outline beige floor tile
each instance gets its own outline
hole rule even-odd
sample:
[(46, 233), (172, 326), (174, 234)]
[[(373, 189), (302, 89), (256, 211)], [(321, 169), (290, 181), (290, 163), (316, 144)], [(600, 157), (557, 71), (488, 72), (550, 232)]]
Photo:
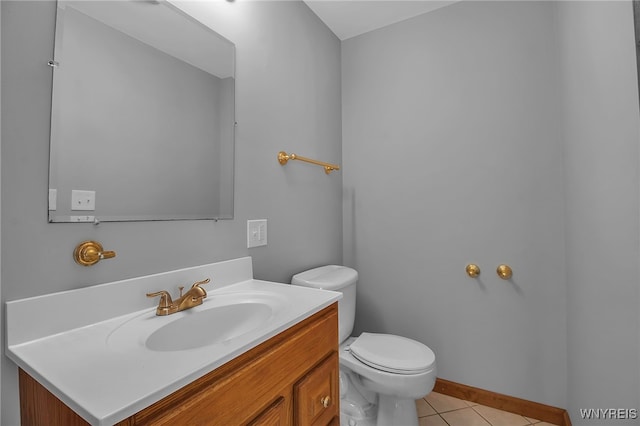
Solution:
[(426, 400), (422, 399), (418, 399), (420, 400), (416, 400), (416, 406), (418, 414), (418, 417), (429, 416), (436, 414), (436, 412), (431, 405), (428, 404)]
[(470, 401), (464, 400), (465, 403), (470, 407), (476, 406), (479, 405), (478, 403)]
[(525, 416), (526, 419), (532, 424), (538, 423), (542, 421), (536, 419), (530, 418)]
[(450, 426), (490, 426), (490, 424), (475, 411), (472, 408), (468, 407), (466, 408), (457, 410), (444, 413), (440, 414)]
[(520, 415), (500, 410), (494, 408), (481, 405), (477, 405), (472, 408), (477, 412), (493, 426), (525, 426), (531, 424), (527, 419)]
[(449, 426), (443, 419), (443, 418), (436, 414), (437, 415), (433, 415), (419, 418), (419, 426)]
[(463, 400), (446, 395), (435, 392), (432, 392), (424, 398), (436, 411), (436, 412), (441, 413), (445, 412), (464, 408), (468, 408), (468, 406)]

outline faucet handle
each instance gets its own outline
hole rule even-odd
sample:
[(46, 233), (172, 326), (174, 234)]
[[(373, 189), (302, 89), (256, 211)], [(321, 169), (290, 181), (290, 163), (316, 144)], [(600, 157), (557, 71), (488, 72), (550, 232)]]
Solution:
[(170, 307), (171, 306), (173, 302), (170, 295), (167, 291), (164, 290), (152, 293), (147, 293), (146, 296), (149, 297), (153, 297), (160, 296), (160, 301), (158, 306), (158, 310), (162, 309), (166, 309)]
[(191, 288), (194, 289), (192, 288), (200, 287), (202, 285), (206, 284), (210, 282), (210, 278), (207, 278), (207, 279), (200, 281), (194, 283)]
[(200, 286), (210, 282), (210, 278), (206, 279), (201, 281), (199, 281), (193, 284), (190, 291), (191, 291), (195, 290), (201, 299), (202, 298), (207, 298), (207, 291)]

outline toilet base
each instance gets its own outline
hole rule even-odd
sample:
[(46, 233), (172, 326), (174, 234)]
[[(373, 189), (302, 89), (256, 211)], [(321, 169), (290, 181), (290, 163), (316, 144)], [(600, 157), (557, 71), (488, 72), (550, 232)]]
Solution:
[(415, 400), (411, 399), (399, 399), (392, 397), (380, 395), (378, 405), (371, 408), (376, 408), (377, 417), (362, 417), (358, 415), (353, 415), (347, 410), (341, 410), (340, 421), (340, 426), (418, 426), (419, 424)]
[(340, 426), (377, 426), (376, 419), (375, 417), (371, 418), (359, 418), (350, 416), (344, 413), (340, 413)]
[(376, 426), (377, 400), (377, 395), (363, 388), (357, 375), (350, 371), (341, 367), (339, 376), (340, 398), (340, 426)]
[(380, 394), (378, 399), (377, 422), (377, 426), (388, 425), (418, 426), (418, 418), (415, 399), (398, 399), (397, 397)]
[(418, 426), (418, 417), (416, 403), (413, 398), (400, 398), (395, 395), (376, 394), (362, 386), (360, 378), (352, 372), (341, 368), (340, 375), (340, 395), (341, 401), (340, 426)]

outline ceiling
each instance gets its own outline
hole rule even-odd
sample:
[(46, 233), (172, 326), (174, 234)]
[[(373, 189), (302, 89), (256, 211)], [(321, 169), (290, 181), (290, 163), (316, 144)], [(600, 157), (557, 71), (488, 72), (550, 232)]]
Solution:
[(424, 13), (455, 3), (458, 0), (303, 0), (311, 9), (334, 33), (340, 40), (344, 40)]

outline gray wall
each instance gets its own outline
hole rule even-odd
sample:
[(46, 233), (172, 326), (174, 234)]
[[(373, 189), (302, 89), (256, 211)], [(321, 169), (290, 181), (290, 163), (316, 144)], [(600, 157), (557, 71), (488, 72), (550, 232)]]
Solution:
[[(360, 270), (356, 329), (395, 333), (412, 337), (432, 347), (437, 357), (438, 377), (564, 408), (566, 401), (566, 299), (563, 232), (562, 147), (559, 139), (557, 74), (553, 8), (550, 2), (464, 2), (343, 42), (343, 149), (345, 198), (344, 215), (345, 262)], [(510, 265), (515, 273), (510, 281), (501, 280), (494, 271), (501, 262)], [(482, 271), (478, 280), (465, 275), (465, 264), (477, 263)]]
[[(637, 408), (640, 400), (640, 353), (638, 315), (640, 304), (638, 293), (639, 280), (638, 143), (640, 139), (638, 100), (632, 9), (631, 2), (562, 2), (558, 5), (559, 41), (562, 51), (562, 98), (563, 136), (565, 152), (565, 175), (568, 308), (568, 408), (574, 425), (587, 424), (601, 425), (602, 421), (580, 421), (579, 408), (608, 407)], [(607, 422), (611, 424), (640, 424), (639, 420)]]
[[(342, 262), (341, 203), (342, 185), (340, 173), (325, 174), (321, 168), (299, 163), (280, 166), (276, 158), (278, 150), (287, 150), (333, 162), (341, 163), (340, 43), (304, 4), (297, 2), (195, 2), (189, 5), (205, 23), (216, 25), (219, 33), (237, 45), (236, 115), (238, 122), (236, 147), (235, 220), (218, 222), (198, 221), (84, 224), (47, 224), (48, 141), (51, 85), (51, 70), (46, 64), (52, 55), (55, 12), (55, 2), (3, 1), (2, 6), (2, 180), (2, 301), (11, 300), (248, 255), (253, 256), (255, 276), (262, 279), (288, 282), (294, 273), (311, 266)], [(2, 369), (2, 425), (11, 426), (18, 424), (16, 367), (3, 356)], [(75, 245), (86, 239), (100, 240), (107, 249), (117, 251), (117, 257), (89, 268), (76, 265), (71, 257)], [(269, 246), (246, 250), (246, 219), (268, 218)]]
[[(437, 354), (439, 377), (568, 409), (574, 424), (592, 424), (580, 419), (579, 408), (636, 408), (640, 400), (639, 353), (639, 207), (638, 144), (640, 128), (631, 2), (468, 2), (455, 5), (343, 42), (343, 58), (344, 261), (360, 270), (356, 329), (403, 334), (427, 343)], [(499, 262), (512, 265), (515, 273), (511, 282), (500, 281), (494, 271)], [(479, 263), (483, 272), (477, 281), (464, 276), (464, 267), (468, 262)], [(637, 418), (620, 424), (639, 424)]]

